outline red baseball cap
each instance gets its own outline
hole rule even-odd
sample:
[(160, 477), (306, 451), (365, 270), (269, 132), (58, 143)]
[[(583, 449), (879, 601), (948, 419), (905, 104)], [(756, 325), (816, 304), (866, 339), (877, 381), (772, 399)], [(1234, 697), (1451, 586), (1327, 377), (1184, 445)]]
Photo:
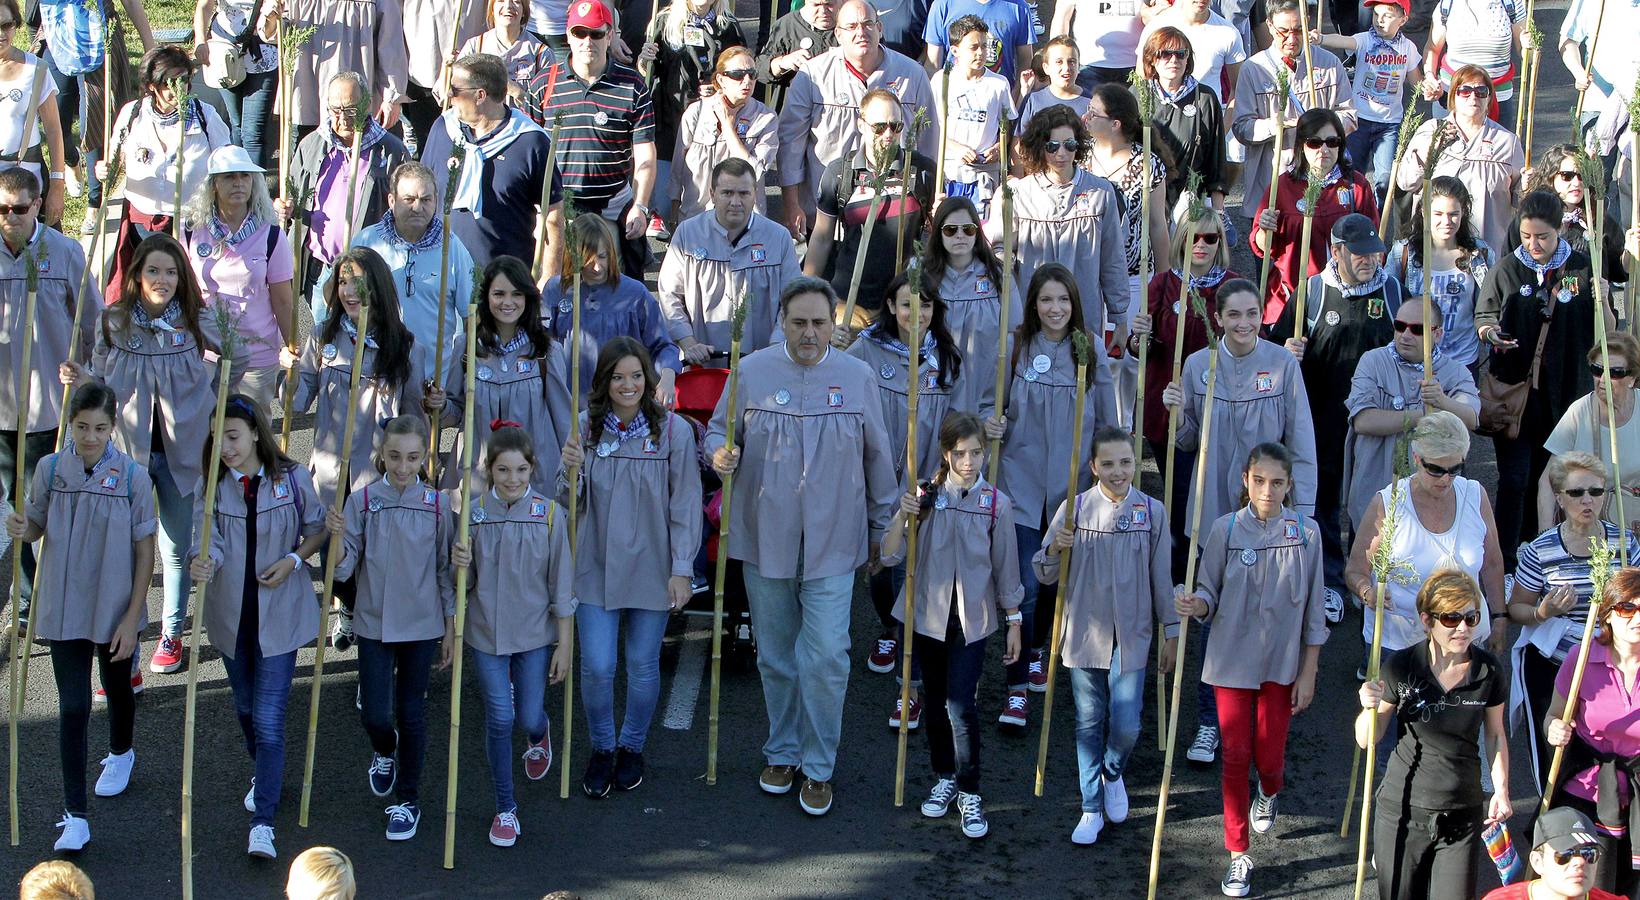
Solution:
[(1390, 5), (1395, 6), (1402, 10), (1404, 15), (1410, 16), (1410, 0), (1363, 0), (1362, 6), (1365, 8), (1377, 5)]
[(596, 29), (613, 26), (613, 18), (607, 6), (600, 0), (572, 0), (566, 20), (566, 28), (581, 27)]

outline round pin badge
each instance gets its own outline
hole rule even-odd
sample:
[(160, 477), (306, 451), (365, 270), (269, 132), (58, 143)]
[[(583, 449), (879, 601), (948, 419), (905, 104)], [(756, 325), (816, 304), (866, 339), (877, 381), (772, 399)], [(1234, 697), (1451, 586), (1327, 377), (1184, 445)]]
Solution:
[(1401, 396), (1394, 396), (1391, 400), (1392, 407), (1396, 410), (1399, 411), (1404, 409), (1406, 405), (1405, 399)]
[(808, 50), (812, 48), (814, 43), (813, 39), (810, 37), (805, 37), (800, 40), (799, 45), (800, 49), (804, 50)]
[(1198, 112), (1197, 107), (1193, 105), (1185, 105), (1182, 110), (1183, 114), (1187, 117), (1195, 117)]
[(1037, 354), (1032, 361), (1032, 368), (1040, 374), (1044, 374), (1048, 372), (1051, 367), (1051, 360), (1049, 356), (1045, 354)]
[(777, 405), (784, 406), (788, 405), (791, 399), (789, 391), (785, 389), (778, 389), (774, 396), (774, 400)]
[(493, 371), (488, 365), (481, 365), (477, 370), (476, 375), (479, 380), (489, 381), (493, 376)]
[(210, 257), (212, 253), (212, 246), (207, 243), (204, 243), (196, 245), (196, 252), (199, 257), (203, 259)]
[(480, 506), (475, 506), (472, 511), (471, 516), (471, 521), (476, 524), (483, 523), (486, 518), (486, 513), (484, 507)]
[(1257, 560), (1257, 554), (1252, 548), (1242, 549), (1240, 557), (1242, 563), (1247, 566), (1251, 566), (1255, 564)]
[(1040, 377), (1038, 373), (1033, 369), (1029, 369), (1024, 374), (1024, 379), (1028, 382), (1035, 383)]
[(1308, 208), (1308, 204), (1305, 199), (1300, 198), (1296, 203), (1297, 211), (1302, 215)]
[(558, 309), (560, 313), (566, 314), (572, 311), (572, 303), (570, 297), (563, 297), (558, 303)]
[(1132, 523), (1130, 515), (1125, 513), (1118, 517), (1117, 524), (1119, 530), (1128, 530)]
[(322, 354), (323, 358), (327, 361), (334, 360), (338, 354), (338, 348), (333, 344), (326, 344), (323, 349)]
[(948, 499), (943, 493), (935, 498), (934, 507), (939, 510), (943, 510), (947, 508), (949, 504)]
[(702, 247), (696, 247), (691, 252), (691, 254), (696, 261), (700, 262), (704, 260), (706, 256), (706, 250)]
[(1531, 297), (1533, 294), (1533, 286), (1529, 284), (1522, 284), (1519, 288), (1518, 292), (1521, 297)]
[(142, 345), (142, 341), (140, 337), (136, 335), (133, 335), (128, 338), (128, 345), (130, 349), (135, 350), (139, 349)]
[(1325, 318), (1326, 324), (1330, 326), (1335, 326), (1339, 324), (1341, 318), (1339, 312), (1335, 310), (1331, 310), (1326, 313)]
[(895, 367), (891, 364), (885, 363), (880, 367), (880, 375), (882, 379), (887, 380), (892, 379), (896, 373)]
[(1561, 303), (1568, 303), (1572, 301), (1574, 295), (1570, 289), (1566, 288), (1560, 288), (1557, 293), (1557, 300)]
[(1172, 308), (1175, 315), (1178, 315), (1182, 314), (1182, 303), (1176, 300), (1173, 304)]
[(368, 506), (371, 513), (379, 512), (382, 508), (382, 501), (378, 498), (374, 498), (370, 500)]
[(595, 124), (602, 126), (607, 124), (609, 120), (608, 114), (600, 109), (594, 116), (594, 120)]
[(613, 442), (600, 442), (596, 448), (596, 454), (602, 458), (610, 456), (615, 450), (617, 445)]

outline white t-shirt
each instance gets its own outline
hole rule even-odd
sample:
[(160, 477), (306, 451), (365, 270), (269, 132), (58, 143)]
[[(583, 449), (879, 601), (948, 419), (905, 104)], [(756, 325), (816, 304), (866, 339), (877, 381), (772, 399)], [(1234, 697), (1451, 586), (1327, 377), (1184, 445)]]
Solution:
[(1140, 0), (1076, 0), (1070, 33), (1078, 48), (1081, 65), (1105, 68), (1129, 68), (1137, 65), (1143, 23), (1139, 16)]
[(1354, 35), (1357, 61), (1353, 86), (1353, 100), (1360, 119), (1380, 123), (1399, 123), (1403, 116), (1405, 88), (1408, 73), (1420, 63), (1421, 55), (1416, 46), (1403, 34), (1398, 34), (1393, 41), (1385, 41), (1372, 29)]
[(1224, 66), (1238, 64), (1248, 59), (1240, 33), (1228, 20), (1210, 10), (1206, 22), (1199, 24), (1189, 22), (1189, 13), (1176, 5), (1156, 16), (1143, 31), (1139, 44), (1142, 48), (1153, 31), (1165, 26), (1171, 26), (1183, 32), (1190, 44), (1194, 60), (1194, 70), (1191, 74), (1225, 103), (1232, 98), (1223, 83)]
[[(48, 72), (44, 74), (32, 109), (28, 99), (34, 90), (35, 74), (40, 61), (37, 56), (24, 52), (22, 65), (18, 67), (12, 78), (0, 81), (0, 156), (14, 158), (21, 152), (38, 145), (42, 139), (38, 117), (34, 111), (47, 102), (54, 103), (57, 92), (54, 81)], [(22, 163), (23, 167), (39, 177), (43, 177), (41, 166), (35, 163)], [(0, 169), (12, 167), (12, 163), (0, 161)], [(26, 140), (22, 133), (27, 127)]]
[(1001, 118), (1016, 119), (1009, 80), (996, 72), (985, 71), (979, 79), (970, 81), (954, 77), (950, 80), (951, 97), (948, 103), (942, 99), (946, 78), (940, 73), (933, 78), (934, 105), (948, 116), (948, 140), (951, 144), (946, 155), (944, 175), (947, 180), (968, 183), (978, 182), (978, 171), (995, 172), (999, 167), (1000, 159), (978, 169), (963, 164), (959, 145), (986, 151), (998, 144)]

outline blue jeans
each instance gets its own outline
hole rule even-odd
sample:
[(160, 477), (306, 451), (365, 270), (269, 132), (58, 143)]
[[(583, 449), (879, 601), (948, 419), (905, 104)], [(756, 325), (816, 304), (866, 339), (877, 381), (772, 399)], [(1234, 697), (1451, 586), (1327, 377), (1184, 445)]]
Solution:
[(832, 780), (841, 730), (844, 700), (849, 678), (849, 629), (854, 580), (854, 573), (804, 580), (800, 566), (794, 578), (766, 578), (749, 562), (742, 569), (752, 618), (758, 634), (758, 663), (769, 721), (769, 737), (763, 748), (767, 764), (801, 766), (806, 777), (823, 783)]
[(271, 167), (273, 146), (277, 144), (277, 129), (272, 127), (272, 112), (276, 95), (278, 74), (276, 70), (264, 73), (247, 74), (243, 82), (235, 88), (219, 91), (226, 111), (232, 142), (243, 147), (254, 162), (265, 168)]
[[(1141, 667), (1125, 674), (1113, 676), (1110, 669), (1086, 668), (1068, 668), (1075, 707), (1075, 732), (1083, 812), (1104, 813), (1103, 781), (1120, 779), (1140, 734), (1145, 668)], [(1118, 649), (1112, 660), (1112, 669), (1120, 666)]]
[(1386, 193), (1392, 172), (1399, 126), (1398, 122), (1382, 123), (1361, 119), (1356, 130), (1346, 137), (1346, 145), (1348, 154), (1353, 166), (1360, 171), (1370, 171), (1370, 180), (1377, 193), (1377, 200), (1381, 204)]
[(639, 752), (643, 750), (660, 691), (660, 652), (669, 617), (666, 610), (626, 609), (609, 610), (583, 602), (576, 610), (577, 629), (581, 645), (581, 695), (593, 749), (611, 751), (618, 745), (614, 724), (614, 689), (621, 624), (625, 618), (626, 706), (618, 743), (620, 747)]
[(486, 736), (486, 751), (494, 785), (497, 813), (516, 810), (513, 787), (512, 740), (515, 724), (521, 725), (531, 743), (539, 742), (546, 734), (550, 724), (544, 705), (548, 664), (554, 648), (550, 644), (527, 652), (508, 655), (494, 655), (474, 650), (474, 667), (485, 702)]
[(953, 778), (961, 792), (978, 793), (980, 785), (980, 732), (977, 699), (977, 685), (984, 667), (987, 639), (967, 643), (954, 604), (943, 641), (919, 633), (914, 636), (914, 651), (924, 664), (923, 677), (924, 726), (929, 745), (931, 765), (936, 778)]
[[(1022, 643), (1026, 651), (1040, 647), (1043, 642), (1036, 640), (1036, 609), (1038, 597), (1042, 587), (1037, 580), (1030, 560), (1041, 549), (1042, 529), (1015, 523), (1021, 578), (1024, 591), (1019, 608), (1023, 616), (1021, 627)], [(1029, 652), (1022, 652), (1018, 661), (1006, 667), (1006, 681), (1009, 690), (1026, 690), (1029, 680)]]
[(256, 633), (240, 632), (234, 658), (223, 659), (240, 725), (244, 734), (247, 751), (253, 760), (255, 777), (254, 798), (256, 808), (251, 825), (274, 825), (284, 777), (286, 710), (296, 663), (296, 651), (269, 657), (262, 656)]
[(163, 580), (163, 635), (174, 637), (181, 635), (187, 614), (187, 600), (190, 584), (184, 566), (184, 557), (190, 548), (194, 528), (192, 496), (181, 494), (169, 469), (165, 454), (155, 452), (150, 458), (149, 468), (158, 501), (159, 526), (157, 551), (162, 564)]
[(416, 805), (419, 798), (419, 782), (424, 762), (427, 734), (425, 698), (433, 662), (437, 658), (441, 641), (437, 639), (387, 643), (358, 636), (359, 687), (362, 722), (374, 752), (383, 756), (396, 756), (398, 765), (395, 793), (400, 803)]

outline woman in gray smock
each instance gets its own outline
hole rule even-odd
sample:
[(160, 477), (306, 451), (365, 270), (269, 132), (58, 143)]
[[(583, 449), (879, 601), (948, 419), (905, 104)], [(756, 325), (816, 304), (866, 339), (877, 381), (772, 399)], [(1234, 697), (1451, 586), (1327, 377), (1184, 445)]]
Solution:
[(972, 201), (965, 197), (948, 197), (934, 212), (932, 231), (923, 259), (924, 273), (933, 281), (945, 311), (945, 322), (966, 366), (966, 377), (954, 387), (950, 408), (989, 418), (995, 415), (994, 376), (997, 360), (1003, 349), (1002, 334), (1017, 328), (1023, 317), (1022, 285), (1016, 277), (1009, 282), (1008, 322), (1005, 327), (1001, 320), (1002, 264), (980, 228), (980, 217)]

